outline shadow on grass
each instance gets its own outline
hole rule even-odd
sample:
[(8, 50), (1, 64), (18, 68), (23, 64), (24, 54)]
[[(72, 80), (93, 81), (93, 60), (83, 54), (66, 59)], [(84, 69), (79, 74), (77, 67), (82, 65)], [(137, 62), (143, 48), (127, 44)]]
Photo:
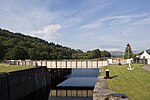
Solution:
[(111, 76), (110, 79), (112, 79), (118, 77), (118, 75), (113, 75), (115, 76)]
[(108, 78), (104, 77), (104, 79), (112, 79), (118, 77), (118, 75), (113, 75), (115, 76), (112, 76)]

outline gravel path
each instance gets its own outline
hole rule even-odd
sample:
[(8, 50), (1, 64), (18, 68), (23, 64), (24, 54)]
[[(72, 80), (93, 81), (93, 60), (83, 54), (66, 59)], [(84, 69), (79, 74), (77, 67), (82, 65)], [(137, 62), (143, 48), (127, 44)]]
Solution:
[(150, 65), (144, 65), (142, 68), (146, 70), (150, 71)]

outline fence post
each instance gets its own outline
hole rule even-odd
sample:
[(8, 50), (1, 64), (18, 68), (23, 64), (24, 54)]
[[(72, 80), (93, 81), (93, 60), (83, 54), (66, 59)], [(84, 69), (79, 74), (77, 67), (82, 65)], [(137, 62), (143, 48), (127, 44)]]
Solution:
[(77, 60), (76, 62), (76, 69), (77, 67)]
[(82, 67), (82, 60), (81, 62), (81, 69)]
[(72, 67), (72, 61), (71, 59), (70, 63), (71, 69)]
[(42, 65), (42, 59), (41, 61), (41, 67)]
[(86, 68), (88, 68), (88, 62), (86, 60)]
[(56, 67), (57, 69), (57, 59), (55, 62)]
[(65, 61), (66, 63), (66, 69), (67, 67), (67, 61)]
[(98, 59), (97, 61), (97, 69), (98, 67)]

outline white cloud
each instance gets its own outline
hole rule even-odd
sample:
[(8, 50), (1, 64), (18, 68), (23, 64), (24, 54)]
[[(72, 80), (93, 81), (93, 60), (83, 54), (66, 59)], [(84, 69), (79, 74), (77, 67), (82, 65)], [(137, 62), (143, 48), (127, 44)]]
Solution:
[(29, 35), (38, 37), (51, 41), (49, 40), (53, 40), (59, 37), (61, 35), (57, 32), (63, 27), (61, 25), (57, 24), (53, 24), (51, 25), (45, 26), (42, 30), (32, 31)]
[(109, 2), (109, 0), (95, 0), (93, 3), (93, 0), (88, 0), (84, 3), (83, 7), (85, 8), (79, 10), (79, 11), (77, 15), (78, 17), (82, 17), (84, 19), (88, 17), (90, 15), (95, 15), (101, 11), (103, 11), (101, 10), (113, 4), (113, 2)]
[(63, 22), (63, 26), (67, 27), (65, 28), (72, 27), (73, 27), (77, 25), (81, 22), (81, 18), (77, 17), (72, 17), (74, 18), (71, 18)]
[(133, 22), (134, 26), (136, 23), (136, 25), (141, 24), (141, 25), (145, 24), (143, 25), (148, 24), (150, 24), (150, 16), (147, 17), (134, 23)]
[(102, 50), (115, 51), (119, 51), (123, 48), (121, 46), (111, 45), (110, 45), (104, 44), (106, 45), (101, 45), (98, 47)]
[[(128, 20), (134, 18), (144, 17), (148, 15), (146, 14), (142, 13), (144, 14), (132, 15), (123, 15), (113, 16), (109, 16), (98, 20), (98, 21), (103, 22), (113, 20), (119, 20), (119, 18), (121, 22), (121, 20)], [(125, 22), (126, 22), (127, 21), (125, 21)]]
[[(131, 22), (132, 19), (139, 18), (147, 16), (147, 14), (140, 14), (138, 15), (125, 15), (111, 16), (105, 17), (97, 20), (89, 24), (82, 25), (80, 28), (85, 29), (96, 29), (100, 28), (105, 25), (108, 25), (109, 22), (109, 24), (118, 25)], [(140, 23), (144, 23), (145, 21), (145, 24), (147, 20), (147, 23), (150, 23), (150, 18), (149, 18), (144, 20)]]
[[(85, 2), (79, 10), (78, 8), (75, 10), (71, 12), (74, 12), (70, 14), (74, 16), (72, 16), (64, 22), (64, 26), (68, 28), (69, 27), (75, 27), (73, 26), (77, 27), (81, 25), (82, 23), (87, 22), (88, 22), (88, 18), (92, 16), (97, 15), (97, 13), (98, 13), (103, 9), (108, 6), (112, 4), (113, 3), (111, 3), (107, 1), (103, 1), (97, 0), (93, 2), (94, 1), (89, 0)], [(83, 29), (95, 29), (101, 26), (99, 23), (93, 23), (92, 25), (90, 24), (84, 25), (79, 28)]]
[(31, 1), (23, 0), (2, 0), (4, 1), (0, 3), (1, 10), (0, 8), (0, 27), (3, 28), (7, 29), (14, 32), (27, 33), (31, 32), (32, 31), (37, 30), (46, 25), (53, 23), (58, 23), (57, 20), (60, 15), (60, 13), (59, 12), (55, 12), (50, 10), (49, 9), (47, 5), (52, 1), (50, 0), (46, 0), (42, 1), (38, 0), (29, 0)]
[(80, 27), (82, 29), (96, 29), (102, 26), (104, 24), (100, 23), (94, 23), (90, 24), (87, 24)]
[(102, 50), (113, 51), (121, 51), (121, 49), (119, 48), (105, 48)]

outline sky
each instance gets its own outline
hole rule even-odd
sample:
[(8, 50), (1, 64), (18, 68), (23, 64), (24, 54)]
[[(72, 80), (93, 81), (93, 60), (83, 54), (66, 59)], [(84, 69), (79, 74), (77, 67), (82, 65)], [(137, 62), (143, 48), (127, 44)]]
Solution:
[(84, 51), (95, 49), (105, 50), (112, 51), (124, 50), (128, 42), (131, 46), (133, 50), (141, 50), (150, 49), (150, 0), (0, 0), (0, 28), (5, 29), (17, 33), (17, 32), (36, 37), (43, 39), (49, 42), (51, 42), (76, 49), (80, 49)]

